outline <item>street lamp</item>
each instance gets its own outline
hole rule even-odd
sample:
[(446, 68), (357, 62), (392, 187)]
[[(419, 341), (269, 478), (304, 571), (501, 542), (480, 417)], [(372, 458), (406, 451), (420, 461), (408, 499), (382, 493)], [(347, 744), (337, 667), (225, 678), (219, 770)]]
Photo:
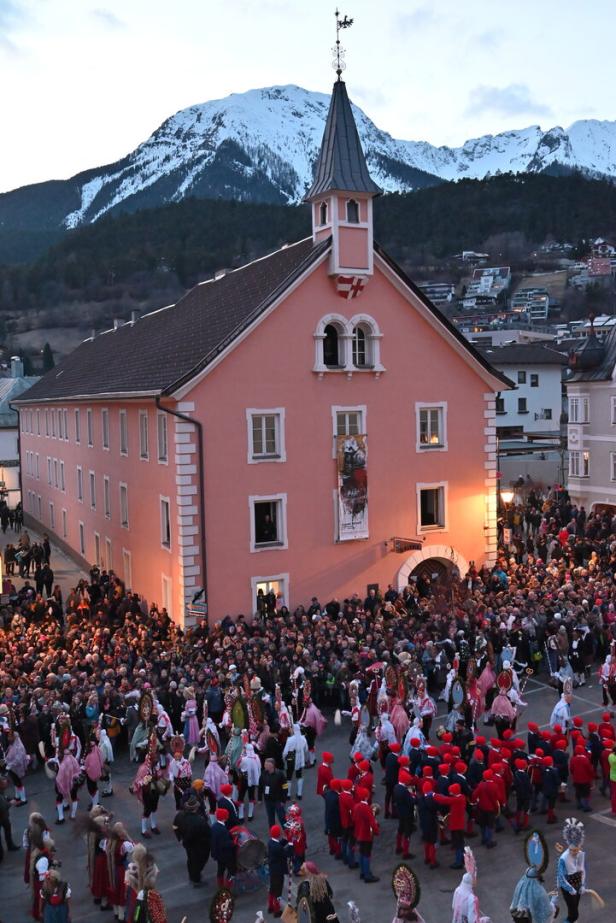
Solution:
[(503, 503), (506, 508), (513, 500), (514, 496), (514, 492), (511, 488), (507, 488), (500, 491), (500, 496)]

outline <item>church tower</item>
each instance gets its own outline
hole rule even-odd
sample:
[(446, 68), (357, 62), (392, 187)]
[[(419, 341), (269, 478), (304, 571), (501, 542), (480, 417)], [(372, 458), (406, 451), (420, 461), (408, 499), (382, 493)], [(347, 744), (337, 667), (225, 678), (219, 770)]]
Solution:
[(373, 199), (382, 192), (370, 177), (344, 81), (339, 78), (334, 84), (322, 142), (312, 186), (304, 201), (311, 203), (313, 236), (315, 243), (329, 237), (333, 238), (330, 268), (330, 275), (369, 276), (373, 271)]

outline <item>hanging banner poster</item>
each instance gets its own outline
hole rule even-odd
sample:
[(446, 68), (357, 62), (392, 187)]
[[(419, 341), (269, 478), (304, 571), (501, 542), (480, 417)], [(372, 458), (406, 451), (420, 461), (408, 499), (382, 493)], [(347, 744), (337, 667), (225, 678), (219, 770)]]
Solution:
[(367, 464), (367, 435), (337, 436), (338, 506), (338, 537), (340, 541), (368, 538), (368, 527)]

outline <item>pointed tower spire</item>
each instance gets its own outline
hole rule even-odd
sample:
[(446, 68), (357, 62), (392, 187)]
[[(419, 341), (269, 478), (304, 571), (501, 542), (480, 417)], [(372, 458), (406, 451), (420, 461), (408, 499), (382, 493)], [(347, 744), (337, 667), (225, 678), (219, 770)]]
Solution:
[(334, 85), (320, 151), (315, 170), (313, 185), (305, 198), (308, 203), (324, 193), (335, 191), (365, 193), (373, 196), (380, 194), (381, 190), (371, 178), (368, 169), (344, 81), (338, 79)]

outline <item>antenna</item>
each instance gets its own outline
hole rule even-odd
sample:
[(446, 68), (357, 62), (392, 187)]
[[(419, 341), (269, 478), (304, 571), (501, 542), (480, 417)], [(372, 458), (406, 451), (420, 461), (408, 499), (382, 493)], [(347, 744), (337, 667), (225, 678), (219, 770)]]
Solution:
[(345, 15), (343, 19), (340, 18), (340, 14), (337, 8), (335, 12), (336, 22), (336, 43), (332, 50), (334, 57), (332, 65), (340, 82), (342, 73), (346, 67), (344, 59), (346, 51), (341, 45), (340, 40), (340, 29), (347, 29), (353, 24), (354, 20)]

